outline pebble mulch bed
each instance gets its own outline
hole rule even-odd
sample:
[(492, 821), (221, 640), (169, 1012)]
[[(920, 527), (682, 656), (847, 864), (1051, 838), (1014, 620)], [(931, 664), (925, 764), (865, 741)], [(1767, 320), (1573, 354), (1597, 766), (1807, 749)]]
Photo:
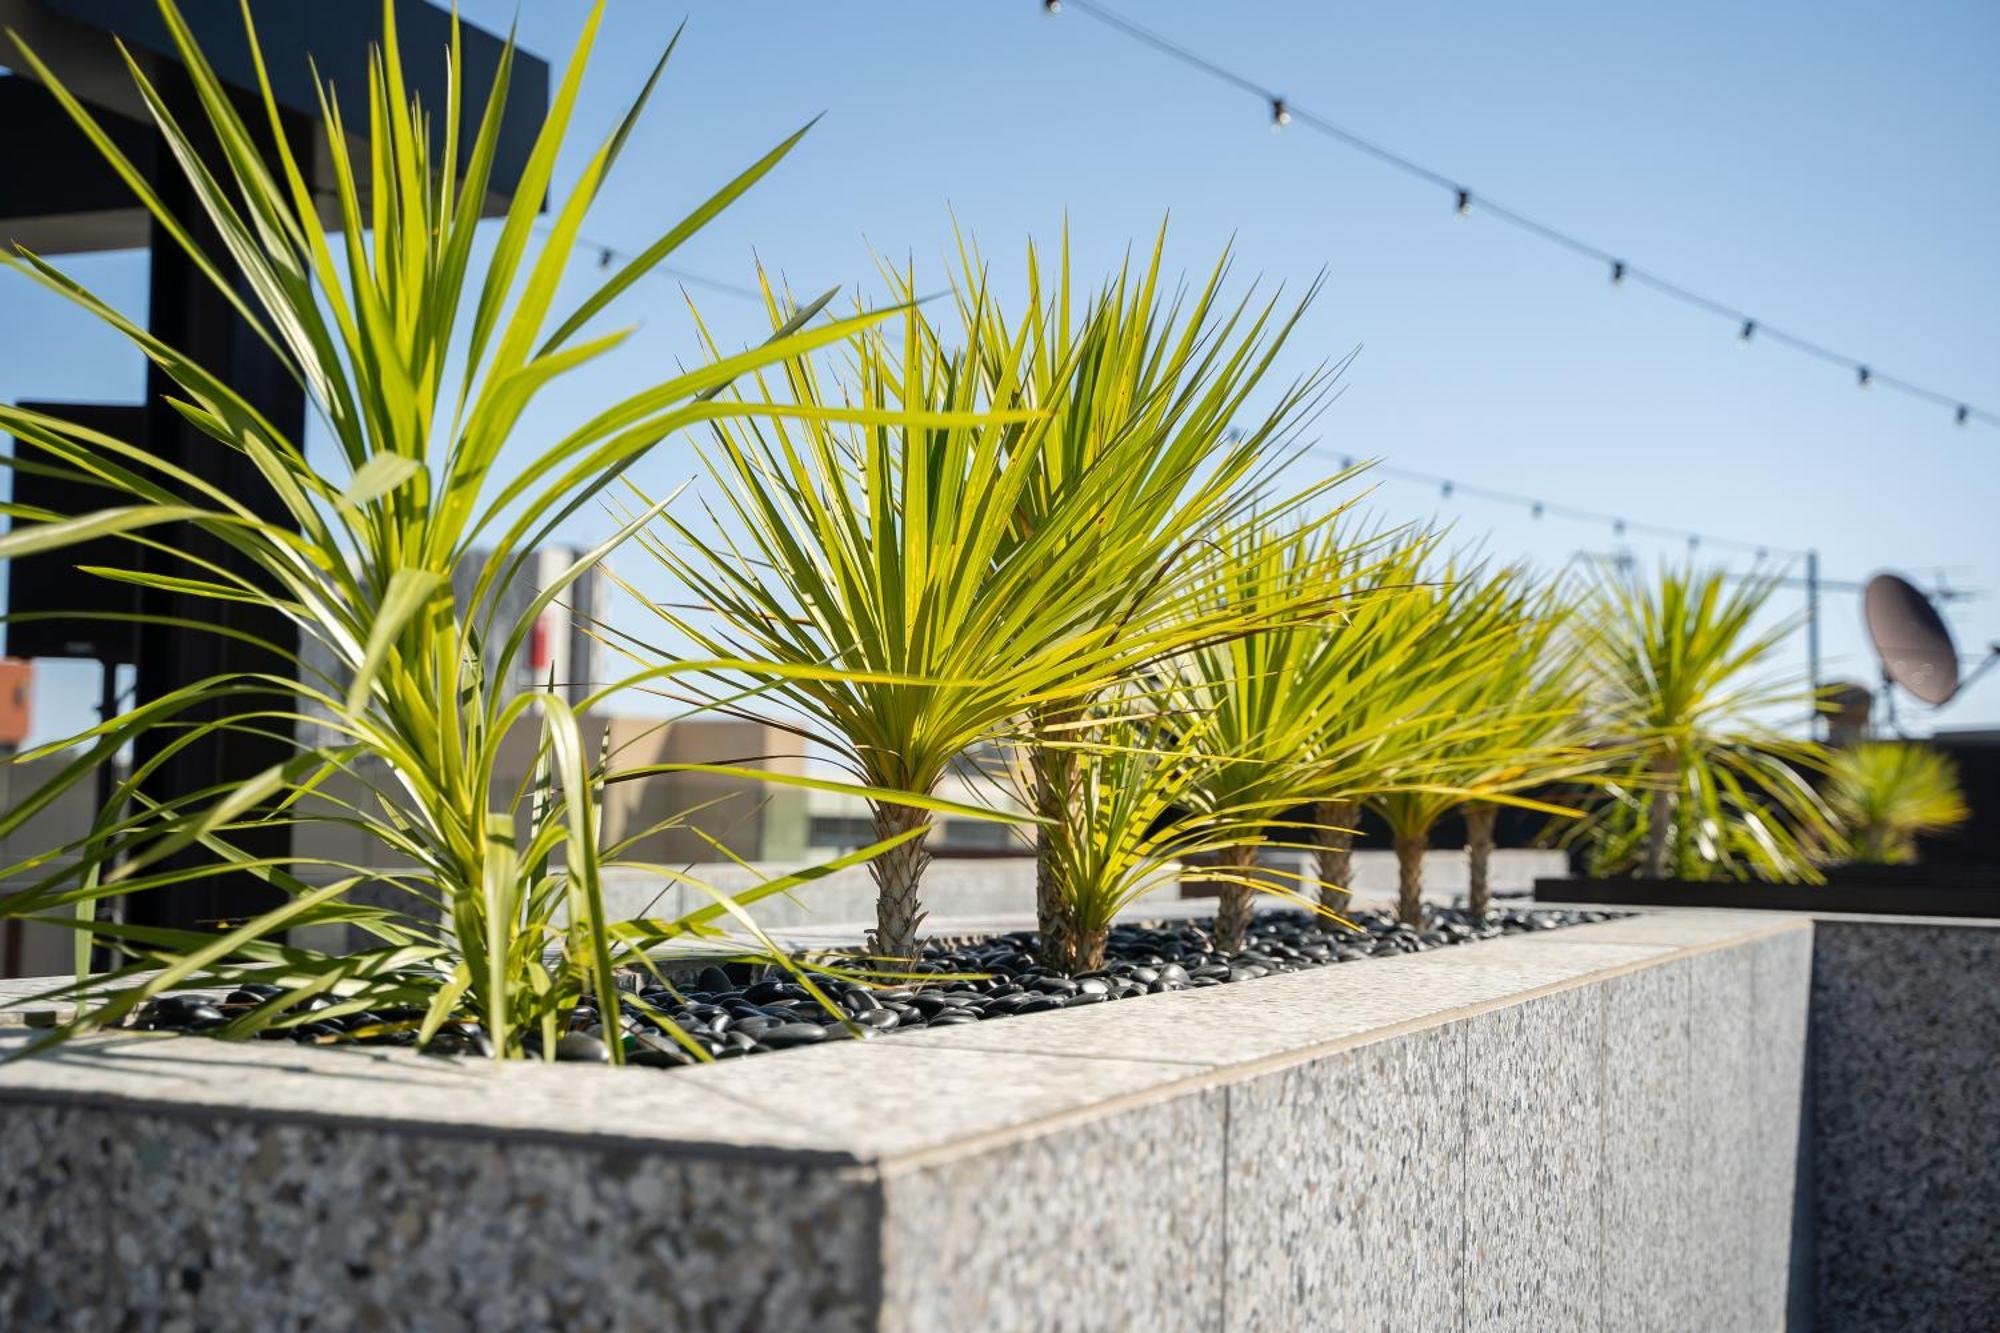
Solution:
[[(1433, 909), (1426, 930), (1411, 930), (1382, 910), (1350, 913), (1355, 930), (1301, 911), (1266, 912), (1254, 918), (1245, 950), (1231, 956), (1216, 953), (1205, 921), (1181, 921), (1114, 926), (1103, 969), (1068, 977), (1037, 964), (1032, 932), (935, 941), (911, 970), (938, 977), (935, 981), (888, 987), (815, 980), (844, 1012), (836, 1017), (783, 974), (751, 977), (745, 965), (707, 966), (672, 990), (644, 990), (641, 998), (670, 1017), (711, 1056), (722, 1059), (914, 1029), (958, 1025), (1244, 981), (1271, 975), (1606, 920), (1622, 914), (1601, 911), (1505, 908), (1477, 920), (1461, 909)], [(414, 1045), (418, 1010), (355, 1013), (264, 1033), (265, 1037), (319, 1044)], [(247, 987), (223, 997), (190, 993), (158, 997), (137, 1018), (141, 1028), (196, 1032), (216, 1028), (277, 992), (267, 987)], [(628, 1064), (667, 1068), (698, 1062), (680, 1043), (647, 1018), (628, 1014), (624, 1039)], [(580, 1006), (554, 1051), (558, 1060), (603, 1063), (610, 1058), (597, 1012)], [(425, 1049), (432, 1055), (482, 1055), (491, 1048), (475, 1023), (448, 1024)], [(310, 1011), (327, 1006), (318, 1000), (305, 1002)], [(539, 1038), (530, 1037), (531, 1053), (539, 1054)]]

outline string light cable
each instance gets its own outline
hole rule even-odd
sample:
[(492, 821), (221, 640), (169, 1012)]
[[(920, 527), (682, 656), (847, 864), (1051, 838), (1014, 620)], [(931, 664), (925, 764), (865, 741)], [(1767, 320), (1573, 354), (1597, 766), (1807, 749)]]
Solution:
[[(745, 284), (736, 283), (661, 263), (649, 270), (646, 276), (701, 287), (762, 305), (764, 301), (763, 293)], [(579, 234), (575, 238), (574, 259), (580, 261), (593, 257), (599, 269), (608, 269), (615, 263), (630, 263), (638, 254), (592, 237)], [(547, 223), (536, 223), (534, 230), (546, 239), (551, 232)]]
[[(1759, 564), (1774, 558), (1795, 559), (1812, 554), (1803, 548), (1791, 548), (1634, 519), (1606, 511), (1594, 510), (1372, 460), (1368, 475), (1436, 488), (1446, 502), (1460, 496), (1526, 509), (1537, 520), (1548, 517), (1608, 527), (1616, 538), (1643, 537), (1684, 542), (1691, 552), (1701, 548), (1732, 549), (1752, 553)], [(669, 281), (677, 279), (761, 304), (764, 294), (746, 286), (663, 265), (649, 274)], [(578, 235), (578, 248), (585, 253), (595, 251), (600, 269), (633, 258), (632, 254), (594, 238)], [(1343, 471), (1353, 469), (1359, 461), (1353, 454), (1338, 454), (1316, 447), (1310, 451), (1338, 461)], [(1956, 600), (1972, 594), (1941, 590), (1940, 600)], [(1821, 587), (1847, 589), (1850, 585), (1821, 580)]]
[(1260, 82), (1213, 61), (1197, 51), (1092, 0), (1040, 0), (1048, 15), (1076, 12), (1156, 52), (1259, 100), (1267, 108), (1273, 132), (1296, 125), (1329, 138), (1382, 164), (1447, 192), (1459, 217), (1475, 211), (1605, 267), (1612, 284), (1644, 286), (1665, 297), (1716, 316), (1733, 326), (1741, 342), (1768, 341), (1847, 370), (1862, 389), (1880, 386), (1947, 408), (1960, 427), (1973, 420), (2000, 427), (2000, 415), (1959, 398), (1880, 371), (1864, 360), (1773, 325), (1730, 304), (1709, 297), (1634, 264), (1619, 255), (1473, 190), (1461, 181), (1350, 130)]
[[(1647, 537), (1685, 543), (1691, 551), (1703, 548), (1730, 549), (1753, 553), (1759, 562), (1775, 558), (1791, 559), (1806, 556), (1809, 551), (1638, 520), (1607, 511), (1594, 510), (1492, 487), (1470, 484), (1445, 476), (1374, 461), (1369, 463), (1363, 476), (1383, 478), (1434, 487), (1444, 501), (1464, 497), (1526, 509), (1534, 519), (1554, 518), (1607, 527), (1616, 538)], [(1317, 448), (1316, 452), (1338, 463), (1343, 471), (1352, 469), (1365, 461), (1352, 454), (1336, 454)]]

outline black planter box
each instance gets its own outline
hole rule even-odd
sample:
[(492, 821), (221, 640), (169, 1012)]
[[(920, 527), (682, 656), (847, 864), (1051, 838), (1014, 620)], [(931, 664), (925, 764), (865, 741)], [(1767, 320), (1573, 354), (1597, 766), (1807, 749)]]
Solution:
[(1980, 867), (1933, 867), (1921, 866), (1842, 866), (1829, 871), (1827, 883), (1817, 885), (1750, 882), (1572, 878), (1536, 880), (1534, 900), (1549, 904), (1592, 903), (1625, 906), (1671, 906), (1860, 914), (2000, 918), (2000, 870)]

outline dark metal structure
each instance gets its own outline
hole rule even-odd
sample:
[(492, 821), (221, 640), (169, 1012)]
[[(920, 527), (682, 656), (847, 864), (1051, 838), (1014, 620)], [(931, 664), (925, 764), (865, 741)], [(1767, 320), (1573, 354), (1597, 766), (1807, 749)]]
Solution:
[(2000, 912), (2000, 873), (1996, 873), (1989, 849), (1983, 862), (1936, 864), (1927, 849), (1922, 864), (1905, 866), (1839, 866), (1828, 868), (1826, 883), (1812, 885), (1727, 881), (1571, 877), (1535, 880), (1534, 899), (1539, 904), (1585, 904), (1642, 907), (1693, 907), (1814, 913), (1989, 918)]
[[(49, 254), (146, 248), (151, 242), (150, 219), (75, 132), (59, 105), (29, 77), (0, 77), (0, 117), (12, 159), (33, 168), (0, 173), (0, 240)], [(13, 30), (94, 110), (116, 117), (106, 126), (136, 163), (149, 166), (154, 156), (151, 122), (115, 46), (121, 41), (153, 80), (168, 88), (176, 82), (177, 54), (155, 0), (0, 0), (0, 31)], [(367, 56), (382, 34), (380, 0), (252, 0), (250, 6), (279, 104), (315, 146), (323, 132), (312, 69), (332, 82), (346, 124), (366, 127)], [(495, 158), (489, 213), (505, 209), (548, 108), (548, 66), (518, 51)], [(430, 106), (443, 106), (446, 95), (444, 55), (450, 39), (450, 13), (424, 0), (395, 0), (409, 91)], [(249, 95), (257, 83), (237, 0), (179, 0), (179, 7), (222, 82)], [(462, 106), (475, 121), (487, 98), (504, 43), (494, 35), (466, 24), (462, 29), (466, 81)], [(316, 186), (331, 193), (330, 165), (316, 146), (302, 158)], [(0, 37), (0, 66), (13, 66), (14, 46)]]
[[(50, 254), (147, 247), (150, 251), (149, 330), (225, 380), (292, 440), (304, 443), (306, 408), (302, 387), (129, 195), (45, 89), (17, 72), (0, 76), (0, 130), (19, 169), (0, 173), (0, 243)], [(12, 28), (95, 112), (185, 225), (201, 217), (184, 177), (161, 145), (116, 48), (122, 42), (159, 87), (184, 130), (204, 124), (155, 0), (0, 0), (0, 29)], [(331, 174), (312, 69), (332, 81), (347, 125), (365, 127), (368, 53), (381, 37), (381, 6), (368, 0), (252, 0), (251, 6), (290, 144), (331, 207)], [(163, 402), (164, 376), (153, 370), (142, 406), (53, 408), (59, 416), (122, 411), (119, 434), (234, 492), (273, 517), (283, 513), (252, 464), (199, 433)], [(76, 642), (99, 660), (132, 660), (142, 702), (217, 673), (287, 669), (267, 652), (233, 637), (145, 626), (110, 650)], [(161, 799), (242, 780), (291, 752), (284, 735), (231, 734), (179, 752), (161, 767), (152, 785)], [(504, 211), (547, 111), (549, 74), (546, 63), (517, 52), (496, 158), (488, 213)], [(136, 921), (186, 927), (240, 917), (271, 905), (270, 891), (248, 875), (200, 881), (183, 892), (142, 895), (130, 906)], [(422, 0), (395, 0), (410, 92), (435, 108), (449, 96), (445, 66), (452, 17)], [(219, 78), (248, 103), (257, 84), (237, 0), (181, 0), (181, 9)], [(289, 650), (297, 640), (290, 625), (255, 607), (225, 606), (157, 586), (138, 590), (137, 610), (244, 631)], [(71, 556), (41, 562), (31, 597), (50, 609), (89, 608), (105, 595), (101, 582), (78, 576)], [(465, 26), (463, 114), (476, 121), (488, 97), (504, 43), (488, 32)], [(24, 656), (70, 655), (68, 645), (31, 632), (9, 645)], [(243, 845), (255, 855), (283, 855), (286, 834), (274, 829)], [(234, 557), (184, 531), (167, 540), (226, 562)], [(10, 604), (21, 606), (21, 578), (11, 578)], [(198, 240), (213, 241), (205, 226), (190, 225)]]
[[(76, 570), (84, 566), (129, 567), (135, 548), (118, 538), (104, 537), (58, 551), (19, 557), (6, 563), (7, 609), (12, 620), (6, 627), (6, 651), (12, 657), (90, 659), (109, 667), (137, 663), (138, 627), (129, 617), (139, 609), (139, 592), (132, 585), (80, 575)], [(78, 514), (128, 501), (118, 492), (24, 469), (11, 469), (13, 502), (62, 514)], [(143, 444), (148, 434), (146, 409), (139, 405), (75, 404), (23, 401), (21, 408), (69, 420), (117, 439)]]

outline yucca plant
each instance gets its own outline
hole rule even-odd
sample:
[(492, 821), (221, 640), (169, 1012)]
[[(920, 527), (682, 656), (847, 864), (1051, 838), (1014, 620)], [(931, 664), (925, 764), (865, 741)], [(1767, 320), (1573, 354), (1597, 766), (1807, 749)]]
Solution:
[(1833, 752), (1826, 788), (1826, 797), (1847, 838), (1850, 859), (1861, 864), (1884, 865), (1913, 864), (1918, 860), (1916, 838), (1954, 829), (1971, 817), (1951, 758), (1926, 744), (1903, 741), (1866, 741)]
[[(1236, 426), (1311, 299), (1311, 292), (1280, 318), (1275, 299), (1254, 307), (1248, 295), (1229, 305), (1221, 298), (1231, 259), (1225, 252), (1193, 295), (1164, 293), (1164, 225), (1144, 266), (1125, 263), (1114, 279), (1091, 294), (1076, 290), (1066, 233), (1050, 283), (1036, 245), (1027, 248), (1027, 307), (1018, 327), (985, 292), (983, 266), (962, 247), (958, 310), (967, 341), (984, 349), (993, 382), (1050, 414), (1045, 426), (1017, 428), (1015, 446), (1030, 464), (998, 562), (1054, 524), (1091, 545), (1091, 560), (1109, 590), (1093, 614), (1131, 642), (1128, 668), (1145, 669), (1145, 655), (1233, 630), (1226, 615), (1191, 624), (1186, 582), (1193, 574), (1192, 550), (1252, 506), (1275, 507), (1270, 482), (1292, 457), (1291, 443), (1335, 373), (1326, 367), (1290, 384), (1246, 427)], [(1038, 934), (1046, 961), (1055, 966), (1101, 950), (1101, 931), (1075, 912), (1079, 900), (1058, 881), (1099, 850), (1057, 844), (1094, 825), (1076, 816), (1101, 778), (1121, 787), (1142, 777), (1132, 761), (1116, 760), (1105, 773), (1084, 773), (1094, 732), (1087, 695), (1032, 706), (1025, 717), (1029, 777), (1024, 804), (1041, 818), (1036, 847)], [(1028, 343), (1017, 385), (1006, 352), (1023, 336)], [(1314, 487), (1286, 501), (1303, 504)], [(1079, 526), (1079, 512), (1097, 517)]]
[[(1419, 596), (1433, 601), (1439, 615), (1417, 642), (1417, 658), (1448, 660), (1470, 654), (1480, 669), (1463, 675), (1436, 711), (1415, 726), (1421, 741), (1421, 760), (1400, 784), (1369, 795), (1366, 801), (1390, 829), (1399, 869), (1398, 915), (1405, 925), (1421, 927), (1424, 864), (1435, 825), (1456, 808), (1467, 811), (1469, 860), (1476, 841), (1490, 855), (1492, 818), (1499, 803), (1553, 808), (1517, 793), (1577, 774), (1594, 761), (1577, 741), (1578, 689), (1574, 675), (1554, 653), (1567, 611), (1554, 589), (1538, 588), (1521, 570), (1496, 571), (1450, 572)], [(1472, 911), (1483, 915), (1489, 905), (1483, 855), (1471, 898)]]
[[(1091, 743), (1071, 750), (1066, 800), (1050, 808), (1050, 819), (1060, 821), (1054, 836), (1041, 839), (1038, 877), (1058, 929), (1044, 934), (1043, 963), (1070, 974), (1102, 968), (1110, 928), (1121, 913), (1148, 894), (1179, 884), (1183, 862), (1213, 862), (1235, 847), (1264, 844), (1269, 835), (1270, 807), (1192, 811), (1183, 805), (1188, 789), (1215, 759), (1203, 749), (1201, 733), (1208, 724), (1200, 718), (1167, 719), (1153, 713), (1154, 701), (1132, 692), (1111, 705), (1123, 711), (1080, 718)], [(1035, 769), (1023, 762), (1013, 775), (1024, 795), (1034, 790)]]
[[(1575, 640), (1565, 625), (1576, 609), (1565, 588), (1551, 588), (1536, 620), (1555, 632), (1523, 634), (1503, 668), (1511, 684), (1496, 691), (1493, 748), (1511, 760), (1482, 774), (1479, 789), (1486, 793), (1513, 793), (1593, 785), (1606, 763), (1615, 761), (1616, 752), (1601, 743), (1591, 744)], [(1500, 802), (1482, 797), (1460, 807), (1466, 830), (1469, 912), (1482, 918), (1492, 909), (1491, 867)], [(1559, 807), (1562, 819), (1574, 819), (1579, 812), (1567, 807)]]
[(1619, 761), (1603, 774), (1604, 799), (1564, 837), (1587, 841), (1592, 874), (1636, 873), (1643, 878), (1820, 880), (1816, 862), (1838, 847), (1839, 829), (1806, 775), (1825, 768), (1824, 747), (1780, 731), (1769, 718), (1799, 715), (1813, 702), (1809, 687), (1797, 673), (1775, 670), (1772, 663), (1800, 622), (1796, 616), (1765, 620), (1764, 613), (1780, 583), (1777, 575), (1742, 577), (1692, 568), (1664, 568), (1651, 583), (1599, 570), (1589, 602), (1574, 616), (1594, 729), (1619, 751)]
[[(1348, 799), (1427, 781), (1427, 725), (1467, 677), (1481, 667), (1475, 644), (1427, 663), (1405, 636), (1377, 646), (1374, 635), (1399, 635), (1388, 618), (1372, 614), (1374, 601), (1411, 595), (1413, 591), (1376, 576), (1366, 555), (1357, 559), (1350, 536), (1331, 518), (1297, 526), (1245, 522), (1225, 535), (1206, 562), (1205, 600), (1273, 617), (1267, 627), (1199, 647), (1171, 664), (1175, 713), (1206, 720), (1192, 742), (1206, 762), (1192, 772), (1183, 804), (1196, 814), (1243, 816), (1262, 811), (1266, 846), (1302, 846), (1315, 825), (1286, 814), (1291, 807)], [(1190, 871), (1190, 878), (1220, 884), (1215, 936), (1219, 950), (1241, 949), (1255, 891), (1269, 887), (1269, 873), (1255, 870), (1260, 846), (1246, 841), (1223, 850), (1212, 865)], [(1403, 707), (1378, 711), (1362, 702), (1382, 690), (1395, 692)], [(1398, 559), (1392, 545), (1375, 558), (1388, 562)]]
[[(870, 787), (929, 794), (959, 756), (980, 743), (1020, 733), (1023, 718), (1063, 717), (1106, 687), (1208, 635), (1213, 622), (1189, 612), (1171, 558), (1187, 537), (1162, 512), (1187, 503), (1198, 514), (1225, 502), (1176, 500), (1200, 484), (1214, 418), (1233, 403), (1240, 372), (1124, 387), (1153, 396), (1130, 409), (1144, 415), (1161, 393), (1193, 392), (1198, 442), (1186, 446), (1141, 427), (1078, 447), (1119, 462), (1051, 475), (1063, 447), (1051, 434), (1107, 429), (1046, 405), (1082, 361), (1131, 355), (1114, 328), (1051, 351), (1040, 305), (1015, 329), (993, 315), (984, 291), (966, 292), (961, 345), (950, 349), (912, 303), (897, 336), (878, 328), (855, 333), (836, 367), (802, 355), (785, 362), (782, 392), (771, 376), (756, 376), (759, 422), (716, 421), (704, 459), (732, 520), (700, 533), (669, 514), (645, 545), (697, 594), (702, 614), (654, 605), (669, 625), (708, 652), (845, 672), (845, 677), (770, 677), (769, 688), (805, 719), (799, 729), (837, 752), (855, 778)], [(883, 839), (911, 837), (872, 863), (879, 890), (873, 949), (889, 958), (913, 956), (924, 909), (921, 890), (928, 811), (877, 801), (873, 820)], [(853, 401), (882, 418), (864, 429), (842, 428), (813, 405)], [(790, 308), (771, 297), (771, 320), (782, 324)], [(1144, 446), (1168, 448), (1169, 463), (1158, 466)], [(1136, 487), (1155, 465), (1162, 479)], [(1255, 337), (1233, 354), (1251, 359)], [(1230, 387), (1212, 404), (1215, 381)]]
[[(1365, 731), (1410, 713), (1412, 697), (1425, 687), (1424, 668), (1452, 670), (1454, 663), (1444, 655), (1419, 656), (1416, 647), (1430, 637), (1442, 614), (1441, 603), (1425, 593), (1428, 565), (1440, 538), (1432, 531), (1350, 527), (1339, 547), (1342, 561), (1341, 574), (1352, 601), (1323, 626), (1329, 651), (1340, 653), (1350, 671), (1364, 671), (1369, 660), (1382, 657), (1395, 665), (1394, 671), (1374, 676), (1373, 688), (1349, 694), (1334, 727)], [(1362, 810), (1359, 796), (1346, 795), (1318, 800), (1313, 815), (1319, 902), (1326, 911), (1344, 911), (1351, 901), (1352, 850)]]
[[(118, 715), (42, 752), (77, 746), (81, 754), (29, 800), (0, 816), (3, 836), (140, 736), (164, 733), (163, 755), (226, 729), (290, 731), (303, 699), (319, 706), (325, 740), (235, 787), (150, 799), (146, 782), (158, 759), (141, 762), (65, 867), (39, 855), (0, 874), (39, 879), (4, 910), (73, 926), (122, 949), (131, 963), (74, 988), (104, 998), (56, 1037), (116, 1022), (159, 992), (182, 985), (269, 984), (277, 993), (231, 1023), (231, 1036), (302, 1021), (293, 1004), (317, 996), (337, 1001), (315, 1019), (393, 1006), (421, 1012), (420, 1040), (469, 1010), (498, 1058), (522, 1054), (532, 1036), (548, 1055), (569, 1012), (591, 995), (620, 1059), (618, 968), (666, 939), (742, 918), (741, 902), (721, 901), (689, 920), (612, 923), (605, 914), (598, 794), (607, 775), (583, 743), (578, 711), (553, 692), (510, 696), (501, 688), (542, 612), (636, 523), (580, 560), (515, 618), (498, 610), (536, 545), (660, 440), (695, 423), (765, 409), (715, 401), (716, 391), (746, 371), (852, 335), (868, 315), (804, 330), (803, 312), (760, 347), (675, 375), (598, 409), (502, 468), (500, 459), (527, 407), (549, 383), (620, 345), (625, 331), (586, 333), (604, 310), (774, 166), (800, 138), (794, 133), (562, 313), (555, 306), (571, 246), (666, 62), (665, 54), (611, 133), (584, 158), (538, 252), (531, 245), (604, 9), (594, 4), (486, 255), (478, 238), (515, 53), (504, 51), (482, 116), (463, 125), (455, 94), (466, 86), (456, 31), (445, 58), (453, 99), (425, 108), (407, 95), (392, 2), (369, 70), (366, 147), (354, 154), (339, 102), (321, 90), (336, 204), (330, 229), (284, 130), (246, 3), (243, 17), (262, 92), (246, 121), (169, 0), (159, 6), (199, 100), (201, 124), (180, 124), (138, 62), (130, 71), (167, 149), (182, 166), (221, 249), (203, 250), (192, 219), (173, 216), (96, 120), (31, 50), (21, 54), (134, 194), (299, 381), (330, 436), (333, 467), (322, 470), (223, 382), (31, 253), (4, 262), (125, 334), (174, 381), (178, 410), (223, 449), (248, 454), (282, 507), (283, 521), (134, 444), (16, 408), (0, 408), (0, 423), (24, 445), (13, 462), (116, 491), (120, 504), (75, 517), (15, 508), (0, 558), (50, 550), (111, 533), (146, 549), (152, 570), (95, 569), (100, 578), (166, 580), (192, 596), (263, 606), (323, 646), (337, 670), (318, 677), (272, 644), (273, 671), (209, 678)], [(285, 894), (281, 907), (213, 934), (93, 921), (93, 905), (109, 896), (164, 892), (218, 873), (253, 874)], [(396, 869), (242, 853), (233, 837), (247, 827), (311, 819), (357, 827)], [(286, 944), (291, 928), (336, 921), (362, 929), (373, 945), (336, 957)], [(543, 757), (532, 779), (502, 789), (495, 761), (504, 737), (531, 727)], [(429, 912), (357, 906), (349, 893), (377, 882), (397, 886)], [(476, 543), (490, 551), (463, 597), (451, 580)], [(341, 773), (368, 794), (344, 806), (320, 794)], [(203, 541), (229, 548), (253, 573), (246, 576), (200, 554)], [(191, 146), (195, 135), (219, 145), (213, 163)], [(802, 407), (792, 416), (833, 418), (838, 408)]]

